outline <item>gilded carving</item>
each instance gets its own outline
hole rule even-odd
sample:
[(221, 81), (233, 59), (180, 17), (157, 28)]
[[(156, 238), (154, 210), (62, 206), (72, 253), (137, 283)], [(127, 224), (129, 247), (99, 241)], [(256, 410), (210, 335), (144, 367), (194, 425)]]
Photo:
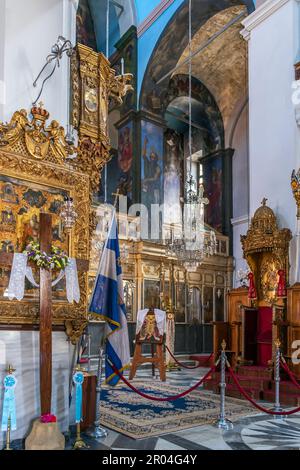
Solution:
[(105, 164), (109, 161), (110, 157), (109, 151), (110, 147), (109, 143), (103, 139), (102, 141), (94, 141), (89, 137), (79, 138), (78, 151), (78, 158), (76, 162), (74, 162), (74, 168), (78, 169), (79, 171), (83, 171), (90, 175), (90, 187), (92, 192), (97, 191), (99, 186), (99, 180), (101, 171)]
[(29, 156), (37, 160), (50, 161), (56, 163), (63, 163), (67, 156), (76, 152), (75, 146), (70, 145), (66, 142), (64, 129), (57, 121), (53, 120), (48, 127), (45, 127), (49, 114), (43, 107), (42, 103), (37, 107), (33, 107), (31, 110), (32, 119), (29, 119), (26, 110), (22, 109), (14, 113), (9, 124), (0, 123), (0, 146), (9, 151), (19, 152), (21, 148), (25, 155)]
[(117, 103), (121, 104), (123, 103), (123, 99), (129, 91), (133, 91), (133, 87), (130, 83), (133, 77), (132, 74), (128, 73), (123, 75), (115, 76), (114, 71), (111, 72), (108, 91), (110, 97), (112, 97)]
[(148, 264), (143, 264), (143, 274), (148, 277), (152, 277), (159, 278), (160, 276), (160, 265)]
[(105, 56), (82, 44), (78, 44), (76, 52), (72, 57), (71, 64), (72, 84), (72, 124), (78, 131), (79, 138), (78, 151), (78, 157), (73, 164), (79, 169), (90, 175), (91, 186), (91, 191), (94, 192), (98, 190), (101, 169), (110, 160), (110, 142), (108, 134), (108, 114), (109, 98), (115, 99), (118, 103), (122, 103), (123, 98), (132, 87), (129, 82), (133, 79), (131, 74), (126, 74), (122, 76), (115, 76), (115, 71), (110, 67), (110, 63)]
[(276, 217), (272, 209), (266, 205), (267, 199), (263, 198), (261, 207), (257, 209), (251, 221), (251, 224), (246, 236), (241, 236), (241, 240), (244, 256), (247, 261), (251, 271), (253, 272), (257, 286), (259, 299), (266, 301), (268, 303), (274, 303), (276, 300), (276, 287), (278, 279), (278, 270), (283, 268), (288, 278), (289, 266), (288, 254), (289, 252), (289, 243), (292, 238), (291, 230), (287, 229), (279, 229), (277, 223)]
[[(7, 151), (3, 145), (0, 154), (0, 174), (26, 181), (29, 188), (33, 182), (38, 181), (40, 185), (56, 188), (61, 188), (73, 197), (78, 218), (71, 235), (70, 254), (79, 259), (89, 259), (89, 210), (90, 206), (89, 195), (89, 180), (88, 176), (63, 165), (59, 165), (33, 158), (29, 155), (19, 154)], [(80, 272), (79, 277), (79, 282), (81, 298), (79, 304), (69, 304), (65, 301), (54, 301), (53, 306), (53, 324), (64, 325), (66, 321), (71, 321), (75, 328), (73, 333), (69, 325), (68, 330), (72, 341), (75, 341), (76, 335), (87, 320), (87, 304), (88, 298), (87, 287), (87, 273)], [(0, 300), (0, 324), (39, 324), (39, 309), (37, 301), (25, 299), (21, 302), (9, 301), (4, 299)], [(14, 202), (14, 194), (10, 191), (9, 196), (12, 203)]]

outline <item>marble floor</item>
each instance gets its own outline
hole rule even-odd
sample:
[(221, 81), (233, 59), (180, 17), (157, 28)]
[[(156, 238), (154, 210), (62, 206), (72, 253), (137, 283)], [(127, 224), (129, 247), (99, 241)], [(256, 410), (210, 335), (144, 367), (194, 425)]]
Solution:
[[(86, 436), (83, 437), (91, 449), (114, 450), (171, 450), (175, 451), (186, 450), (300, 450), (300, 413), (285, 420), (277, 420), (265, 414), (258, 414), (250, 417), (246, 416), (234, 422), (233, 430), (223, 431), (212, 425), (201, 426), (181, 431), (147, 439), (135, 440), (114, 431), (108, 429), (108, 436), (97, 443)], [(194, 370), (184, 369), (167, 373), (167, 382), (173, 385), (181, 385), (187, 388), (199, 380), (200, 376), (204, 375), (208, 369), (201, 368)], [(159, 380), (151, 377), (151, 370), (139, 370), (136, 378), (146, 381)], [(72, 437), (68, 447), (70, 448)]]
[[(265, 414), (246, 416), (234, 422), (234, 428), (229, 431), (223, 431), (212, 425), (201, 426), (146, 439), (136, 440), (108, 429), (108, 436), (98, 441), (93, 440), (83, 433), (82, 437), (91, 450), (170, 450), (174, 451), (187, 450), (300, 450), (300, 413), (285, 420), (277, 420)], [(209, 369), (201, 368), (202, 369), (167, 372), (167, 382), (173, 385), (181, 385), (187, 388), (196, 382)], [(146, 382), (160, 379), (151, 376), (151, 370), (147, 369), (138, 371), (137, 378)], [(66, 449), (72, 449), (75, 428), (71, 428), (69, 435), (66, 435)], [(21, 442), (14, 442), (14, 448), (22, 448)]]

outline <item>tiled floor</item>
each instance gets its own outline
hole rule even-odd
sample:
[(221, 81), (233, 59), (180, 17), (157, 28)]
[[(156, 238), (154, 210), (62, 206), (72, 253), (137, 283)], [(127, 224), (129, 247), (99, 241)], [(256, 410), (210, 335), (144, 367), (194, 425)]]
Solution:
[[(212, 450), (300, 450), (300, 413), (282, 421), (276, 420), (264, 413), (249, 417), (246, 416), (235, 422), (233, 430), (223, 431), (212, 425), (206, 425), (146, 439), (136, 440), (108, 429), (108, 436), (98, 442), (83, 434), (83, 438), (92, 450), (133, 450), (137, 449), (146, 450)], [(173, 385), (181, 385), (187, 388), (196, 382), (208, 369), (202, 369), (167, 372), (167, 382)], [(151, 370), (139, 370), (136, 378), (147, 381), (160, 380), (151, 376)], [(74, 429), (71, 435), (67, 440), (67, 449), (71, 449), (74, 441)], [(21, 442), (14, 442), (14, 448), (21, 448)]]
[[(300, 413), (284, 421), (275, 420), (264, 413), (249, 417), (246, 416), (235, 422), (233, 430), (223, 431), (212, 425), (201, 426), (173, 433), (141, 440), (135, 440), (111, 430), (108, 430), (108, 436), (96, 443), (85, 437), (86, 442), (94, 449), (106, 449), (123, 450), (130, 449), (153, 450), (244, 450), (275, 449), (300, 450), (300, 445)], [(204, 369), (189, 370), (185, 369), (167, 373), (167, 382), (173, 385), (190, 386), (197, 381), (208, 370)], [(150, 370), (140, 370), (136, 378), (147, 380), (153, 380)]]

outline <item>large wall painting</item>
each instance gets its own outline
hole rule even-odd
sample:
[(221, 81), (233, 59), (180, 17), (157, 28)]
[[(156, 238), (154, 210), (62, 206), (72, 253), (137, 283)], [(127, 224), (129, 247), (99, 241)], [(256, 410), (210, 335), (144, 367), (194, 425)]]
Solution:
[(165, 144), (164, 167), (164, 224), (179, 224), (181, 221), (181, 217), (180, 198), (182, 194), (183, 170), (183, 156), (182, 139), (175, 131), (168, 130), (165, 135)]
[[(0, 252), (22, 252), (31, 241), (39, 242), (39, 215), (41, 211), (51, 213), (53, 226), (52, 231), (53, 243), (68, 252), (68, 241), (64, 234), (59, 213), (65, 197), (67, 196), (67, 192), (61, 189), (45, 186), (0, 174)], [(0, 267), (0, 292), (3, 296), (4, 291), (8, 285), (10, 273), (10, 269), (5, 267)], [(55, 286), (56, 298), (64, 297), (64, 281), (61, 281)], [(30, 297), (34, 297), (38, 294), (38, 290), (32, 288), (31, 284), (26, 281), (26, 295)]]
[[(107, 166), (107, 197), (109, 203), (114, 204), (117, 192), (121, 195), (127, 196), (128, 209), (132, 202), (132, 168), (134, 155), (133, 154), (133, 122), (129, 122), (119, 129), (118, 138), (118, 151), (113, 156)], [(103, 181), (103, 174), (102, 179)]]
[(76, 18), (76, 42), (88, 46), (97, 51), (97, 46), (95, 33), (93, 21), (88, 0), (80, 0), (79, 3)]
[(141, 203), (147, 207), (149, 216), (149, 221), (150, 223), (151, 206), (154, 204), (163, 204), (163, 152), (164, 148), (163, 137), (163, 129), (151, 122), (142, 120), (141, 123), (141, 141), (142, 145), (141, 168), (141, 178), (142, 182), (141, 187), (142, 188), (141, 195)]
[(223, 191), (222, 182), (223, 178), (222, 159), (222, 155), (220, 155), (210, 157), (203, 162), (203, 174), (205, 190), (205, 193), (209, 200), (209, 204), (205, 207), (205, 222), (218, 231), (222, 233), (222, 201)]

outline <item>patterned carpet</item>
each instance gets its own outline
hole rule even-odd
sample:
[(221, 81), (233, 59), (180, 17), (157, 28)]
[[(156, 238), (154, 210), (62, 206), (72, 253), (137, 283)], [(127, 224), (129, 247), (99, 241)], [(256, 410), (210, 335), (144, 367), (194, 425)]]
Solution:
[[(135, 439), (143, 439), (198, 426), (209, 424), (217, 420), (219, 416), (219, 397), (212, 393), (199, 389), (184, 397), (172, 402), (160, 402), (147, 400), (129, 389), (126, 385), (121, 384), (114, 388), (103, 387), (101, 397), (101, 424), (109, 428)], [(153, 396), (162, 397), (180, 394), (189, 387), (187, 386), (172, 385), (168, 383), (133, 380), (133, 385), (138, 389)], [(243, 401), (228, 397), (226, 401), (226, 411), (228, 419), (235, 420), (242, 416), (253, 414), (253, 409)]]

